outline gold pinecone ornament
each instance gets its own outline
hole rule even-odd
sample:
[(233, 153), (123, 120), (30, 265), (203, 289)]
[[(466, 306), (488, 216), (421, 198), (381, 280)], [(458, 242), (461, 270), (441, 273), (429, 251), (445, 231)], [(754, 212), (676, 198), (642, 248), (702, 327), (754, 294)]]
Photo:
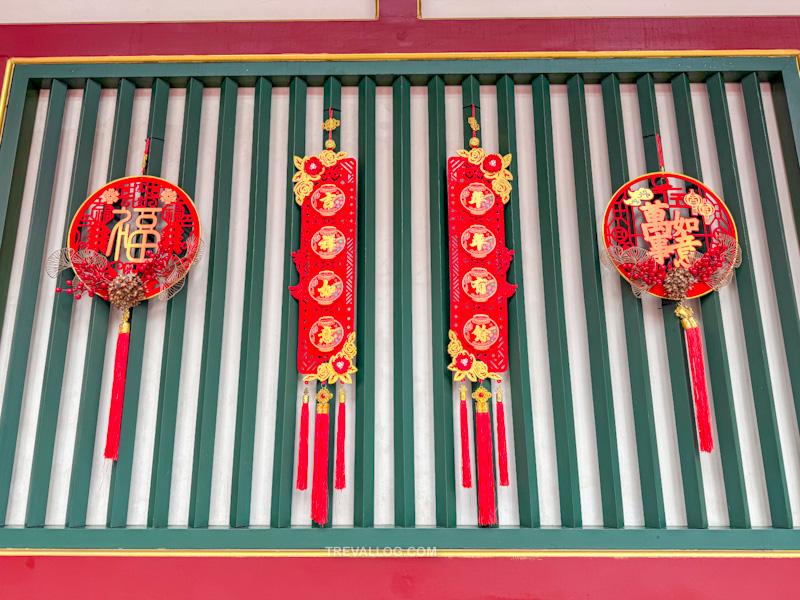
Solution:
[(128, 310), (136, 306), (145, 299), (144, 287), (141, 279), (138, 274), (133, 273), (119, 274), (108, 285), (108, 291), (109, 301), (116, 307), (121, 310)]

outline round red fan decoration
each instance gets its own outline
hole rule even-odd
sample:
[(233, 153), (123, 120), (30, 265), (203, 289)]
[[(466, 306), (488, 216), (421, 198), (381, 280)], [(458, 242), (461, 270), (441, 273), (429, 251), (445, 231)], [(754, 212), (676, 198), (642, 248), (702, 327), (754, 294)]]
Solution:
[(201, 230), (197, 211), (189, 196), (176, 185), (157, 177), (139, 176), (119, 179), (108, 183), (90, 195), (74, 216), (68, 234), (67, 247), (49, 256), (47, 273), (55, 278), (63, 269), (72, 268), (76, 277), (66, 282), (69, 288), (55, 291), (70, 294), (76, 299), (98, 296), (123, 311), (116, 349), (113, 385), (105, 457), (114, 460), (118, 457), (119, 439), (125, 386), (130, 328), (130, 309), (153, 296), (166, 301), (183, 288), (188, 270), (200, 260), (202, 253)]
[(615, 193), (606, 210), (602, 224), (605, 249), (600, 257), (604, 265), (619, 272), (630, 284), (637, 298), (646, 293), (678, 303), (674, 313), (680, 318), (686, 333), (698, 431), (701, 451), (711, 452), (713, 443), (700, 332), (692, 310), (684, 304), (685, 300), (699, 297), (721, 288), (730, 282), (735, 268), (741, 263), (741, 251), (733, 218), (722, 200), (702, 182), (682, 174), (662, 171), (643, 175), (628, 182)]

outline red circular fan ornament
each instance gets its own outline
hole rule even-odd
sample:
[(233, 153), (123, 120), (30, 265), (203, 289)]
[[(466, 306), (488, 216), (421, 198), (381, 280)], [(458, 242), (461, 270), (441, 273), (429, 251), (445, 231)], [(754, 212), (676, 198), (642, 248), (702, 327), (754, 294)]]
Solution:
[(98, 296), (123, 311), (116, 347), (113, 386), (105, 453), (105, 457), (114, 460), (118, 459), (119, 439), (125, 386), (130, 328), (130, 310), (142, 302), (156, 296), (165, 301), (174, 296), (184, 286), (189, 269), (201, 259), (203, 249), (199, 219), (196, 208), (187, 194), (177, 186), (161, 178), (144, 176), (121, 178), (108, 183), (90, 195), (74, 216), (68, 234), (67, 247), (50, 256), (47, 265), (48, 274), (54, 277), (67, 268), (73, 268), (76, 278), (67, 281), (68, 289), (56, 288), (57, 293), (64, 291), (77, 299)]
[(734, 269), (741, 264), (741, 251), (733, 218), (722, 200), (702, 182), (682, 174), (663, 171), (643, 175), (624, 184), (613, 196), (606, 210), (602, 224), (605, 249), (601, 254), (601, 261), (606, 267), (618, 271), (630, 284), (635, 295), (640, 298), (645, 293), (678, 303), (675, 311), (686, 333), (698, 432), (701, 451), (713, 451), (713, 442), (700, 331), (692, 311), (684, 302), (720, 289), (730, 283)]

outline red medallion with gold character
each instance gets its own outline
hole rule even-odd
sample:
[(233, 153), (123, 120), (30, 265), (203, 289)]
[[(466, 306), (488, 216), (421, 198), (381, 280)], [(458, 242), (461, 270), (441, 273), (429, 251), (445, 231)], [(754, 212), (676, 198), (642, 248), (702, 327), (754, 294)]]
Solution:
[[(167, 301), (183, 288), (189, 269), (200, 260), (203, 251), (199, 218), (195, 207), (188, 195), (179, 187), (161, 178), (143, 175), (136, 177), (127, 177), (108, 183), (90, 195), (74, 215), (68, 234), (67, 247), (51, 255), (48, 260), (47, 271), (53, 278), (67, 268), (73, 269), (76, 278), (66, 281), (67, 289), (56, 288), (56, 292), (64, 292), (76, 299), (98, 297), (109, 302), (123, 313), (117, 341), (109, 421), (104, 456), (117, 461), (127, 368), (131, 309), (146, 300), (156, 296)], [(144, 164), (147, 163), (148, 141)]]
[[(624, 184), (613, 196), (607, 208), (602, 224), (605, 249), (600, 257), (604, 265), (619, 272), (630, 283), (635, 296), (640, 297), (646, 293), (677, 303), (675, 312), (685, 330), (700, 446), (703, 452), (713, 451), (713, 440), (700, 330), (686, 301), (720, 289), (730, 282), (735, 268), (741, 264), (741, 251), (733, 218), (719, 196), (701, 182), (687, 175), (663, 171), (640, 176)], [(660, 151), (660, 136), (657, 141)]]
[[(501, 374), (508, 369), (507, 300), (514, 293), (516, 286), (509, 284), (506, 277), (514, 253), (505, 246), (505, 229), (504, 208), (510, 197), (512, 175), (508, 169), (513, 156), (488, 153), (482, 148), (476, 134), (479, 127), (474, 115), (468, 120), (473, 132), (469, 150), (458, 150), (458, 156), (448, 159), (448, 213), (450, 249), (451, 328), (448, 349), (451, 359), (449, 367), (457, 382), (472, 381), (480, 384), (471, 396), (475, 399), (479, 509), (479, 525), (497, 524), (495, 496), (493, 449), (489, 405), (493, 394), (482, 383), (487, 379), (501, 380)], [(462, 464), (462, 486), (472, 487), (466, 398), (468, 388), (462, 383), (460, 392), (460, 417)], [(508, 485), (508, 474), (504, 410), (502, 400), (502, 388), (498, 388), (496, 397), (498, 428), (498, 446), (501, 485)]]
[[(297, 367), (307, 384), (316, 379), (322, 386), (315, 396), (316, 405), (312, 499), (312, 519), (319, 524), (326, 524), (328, 515), (328, 450), (330, 401), (334, 396), (326, 387), (337, 382), (352, 383), (351, 375), (357, 371), (354, 361), (356, 353), (354, 327), (356, 224), (356, 161), (345, 153), (336, 151), (332, 133), (339, 124), (330, 108), (329, 117), (322, 126), (329, 134), (323, 151), (318, 155), (293, 158), (296, 172), (293, 178), (295, 199), (301, 210), (301, 246), (292, 256), (300, 275), (298, 284), (289, 289), (300, 304)], [(297, 488), (307, 490), (309, 413), (309, 392), (305, 390), (301, 412)], [(335, 477), (335, 489), (343, 489), (345, 485), (344, 455), (345, 413), (345, 390), (340, 387), (339, 391)]]

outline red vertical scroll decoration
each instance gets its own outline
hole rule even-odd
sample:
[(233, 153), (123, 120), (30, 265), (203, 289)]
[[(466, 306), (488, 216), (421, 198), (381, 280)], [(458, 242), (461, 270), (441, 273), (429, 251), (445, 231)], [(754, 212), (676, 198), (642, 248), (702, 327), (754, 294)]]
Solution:
[[(489, 410), (491, 392), (482, 385), (485, 379), (501, 380), (501, 374), (508, 369), (507, 301), (517, 287), (508, 283), (506, 275), (514, 253), (505, 246), (505, 230), (504, 207), (510, 198), (512, 174), (508, 171), (512, 155), (487, 154), (480, 146), (476, 133), (479, 128), (474, 116), (468, 120), (473, 131), (469, 150), (459, 150), (458, 155), (448, 159), (448, 204), (451, 302), (451, 326), (448, 351), (452, 359), (448, 369), (454, 372), (456, 381), (481, 382), (472, 396), (475, 401), (479, 510), (479, 524), (483, 526), (497, 524), (491, 424)], [(466, 386), (462, 385), (460, 396), (462, 467), (462, 486), (471, 487), (468, 429), (466, 422)], [(498, 444), (501, 485), (508, 485), (505, 420), (501, 388), (498, 388), (497, 401)]]
[[(312, 519), (319, 524), (326, 524), (328, 516), (328, 438), (331, 425), (329, 421), (329, 402), (335, 397), (327, 388), (327, 384), (352, 383), (351, 375), (357, 371), (354, 362), (356, 352), (354, 327), (356, 216), (356, 160), (337, 150), (330, 134), (323, 151), (318, 155), (293, 158), (297, 171), (293, 177), (295, 198), (301, 210), (301, 246), (292, 256), (300, 275), (298, 284), (289, 289), (300, 304), (297, 366), (306, 383), (317, 380), (324, 386), (316, 393), (315, 438), (312, 489)], [(335, 489), (344, 489), (345, 389), (341, 388), (338, 395), (339, 409)], [(308, 461), (308, 425), (301, 428), (297, 489), (306, 489)], [(331, 133), (340, 123), (331, 116), (322, 127)], [(308, 411), (308, 393), (304, 393), (302, 411)]]

